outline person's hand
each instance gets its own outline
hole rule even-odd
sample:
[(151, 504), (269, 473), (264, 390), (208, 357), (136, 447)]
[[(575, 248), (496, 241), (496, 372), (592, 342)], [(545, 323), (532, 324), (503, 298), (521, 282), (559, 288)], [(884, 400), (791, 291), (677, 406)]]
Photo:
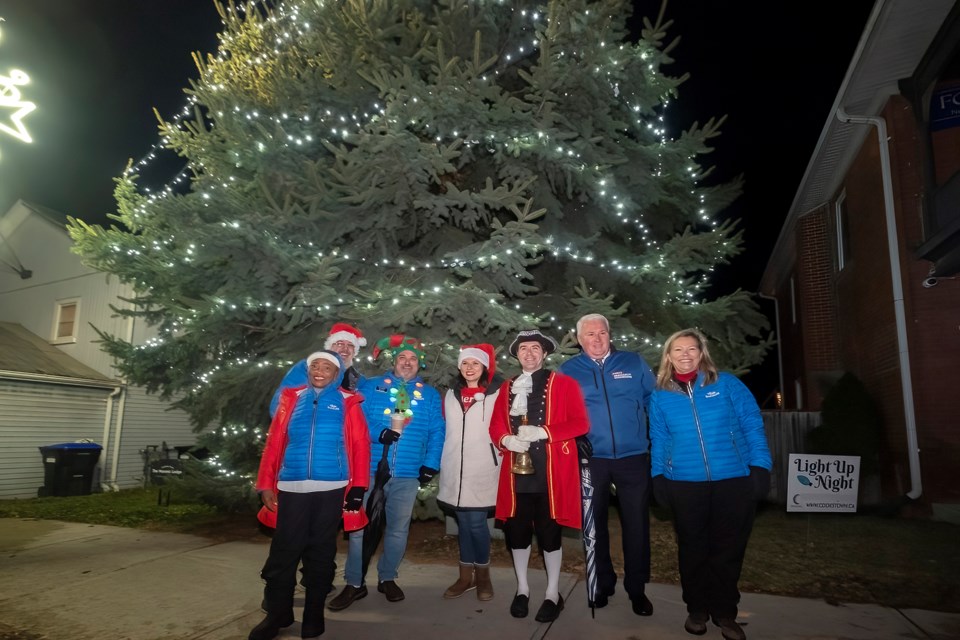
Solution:
[(652, 478), (653, 495), (656, 502), (662, 507), (669, 507), (669, 501), (668, 480), (662, 475), (657, 475)]
[(521, 440), (516, 436), (512, 435), (504, 436), (501, 441), (502, 446), (508, 450), (515, 453), (524, 453), (528, 451), (530, 446), (530, 442)]
[(387, 445), (394, 443), (401, 437), (399, 433), (391, 429), (383, 429), (379, 436), (379, 443)]
[(278, 503), (276, 493), (270, 489), (266, 489), (260, 492), (260, 497), (263, 504), (269, 511), (276, 512)]
[(754, 466), (750, 466), (750, 478), (753, 484), (754, 492), (754, 499), (759, 502), (768, 496), (770, 488), (770, 471), (762, 467)]
[(539, 426), (525, 425), (518, 426), (517, 436), (520, 440), (528, 442), (534, 442), (548, 439), (548, 435), (545, 429)]
[(579, 436), (575, 438), (579, 457), (581, 461), (589, 459), (593, 454), (593, 447), (587, 436)]
[(438, 470), (428, 467), (424, 465), (420, 467), (419, 472), (419, 483), (421, 487), (422, 487), (429, 483), (438, 472)]
[(352, 487), (347, 492), (344, 500), (343, 509), (347, 511), (355, 512), (360, 510), (365, 492), (365, 488), (361, 487)]

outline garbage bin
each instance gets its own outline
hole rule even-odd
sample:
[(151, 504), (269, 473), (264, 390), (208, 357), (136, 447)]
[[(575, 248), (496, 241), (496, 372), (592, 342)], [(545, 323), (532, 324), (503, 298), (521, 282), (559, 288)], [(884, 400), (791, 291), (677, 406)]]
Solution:
[(37, 492), (41, 496), (69, 496), (90, 494), (94, 469), (98, 461), (102, 448), (99, 444), (87, 442), (69, 442), (39, 447), (44, 465), (44, 486)]

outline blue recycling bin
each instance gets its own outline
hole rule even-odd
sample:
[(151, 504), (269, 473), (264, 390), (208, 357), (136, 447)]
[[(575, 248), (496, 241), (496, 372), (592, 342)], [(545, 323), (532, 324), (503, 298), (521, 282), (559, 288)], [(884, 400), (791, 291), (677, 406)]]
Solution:
[(60, 496), (89, 495), (91, 492), (93, 473), (102, 450), (102, 445), (86, 442), (69, 442), (38, 447), (44, 463), (44, 485), (38, 492), (38, 496)]

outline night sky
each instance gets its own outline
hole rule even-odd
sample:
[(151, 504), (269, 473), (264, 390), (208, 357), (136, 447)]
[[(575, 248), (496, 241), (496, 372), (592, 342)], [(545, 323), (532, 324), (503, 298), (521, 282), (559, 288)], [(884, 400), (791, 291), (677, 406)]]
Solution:
[[(0, 135), (0, 211), (22, 198), (92, 222), (101, 222), (113, 206), (113, 181), (130, 159), (139, 160), (158, 139), (153, 107), (169, 118), (185, 104), (183, 89), (197, 74), (190, 52), (215, 52), (220, 22), (212, 0), (0, 0), (0, 75), (16, 67), (30, 74), (32, 82), (23, 93), (39, 107), (24, 120), (35, 140), (31, 146)], [(787, 3), (721, 2), (717, 0), (671, 0), (666, 12), (675, 19), (669, 34), (681, 37), (671, 74), (692, 73), (670, 110), (668, 125), (677, 135), (693, 121), (729, 115), (714, 153), (705, 163), (714, 165), (717, 180), (745, 174), (746, 192), (725, 215), (742, 220), (747, 249), (731, 266), (722, 268), (715, 278), (716, 292), (755, 288), (834, 99), (874, 1), (870, 0), (811, 0)], [(167, 151), (163, 160), (153, 163), (144, 183), (158, 188), (183, 165)], [(660, 0), (636, 0), (637, 14), (656, 16)]]

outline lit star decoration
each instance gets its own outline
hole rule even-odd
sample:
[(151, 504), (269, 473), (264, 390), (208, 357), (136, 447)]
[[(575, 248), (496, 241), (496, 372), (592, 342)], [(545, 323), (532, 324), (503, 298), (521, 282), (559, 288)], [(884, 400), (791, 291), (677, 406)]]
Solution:
[(0, 131), (5, 133), (26, 143), (32, 143), (32, 138), (22, 121), (28, 114), (35, 110), (36, 106), (33, 102), (22, 100), (20, 86), (28, 84), (30, 80), (26, 73), (17, 69), (11, 69), (8, 75), (0, 75), (0, 114), (4, 113), (8, 108), (11, 112), (9, 116), (9, 125), (5, 122), (4, 118), (0, 115)]

